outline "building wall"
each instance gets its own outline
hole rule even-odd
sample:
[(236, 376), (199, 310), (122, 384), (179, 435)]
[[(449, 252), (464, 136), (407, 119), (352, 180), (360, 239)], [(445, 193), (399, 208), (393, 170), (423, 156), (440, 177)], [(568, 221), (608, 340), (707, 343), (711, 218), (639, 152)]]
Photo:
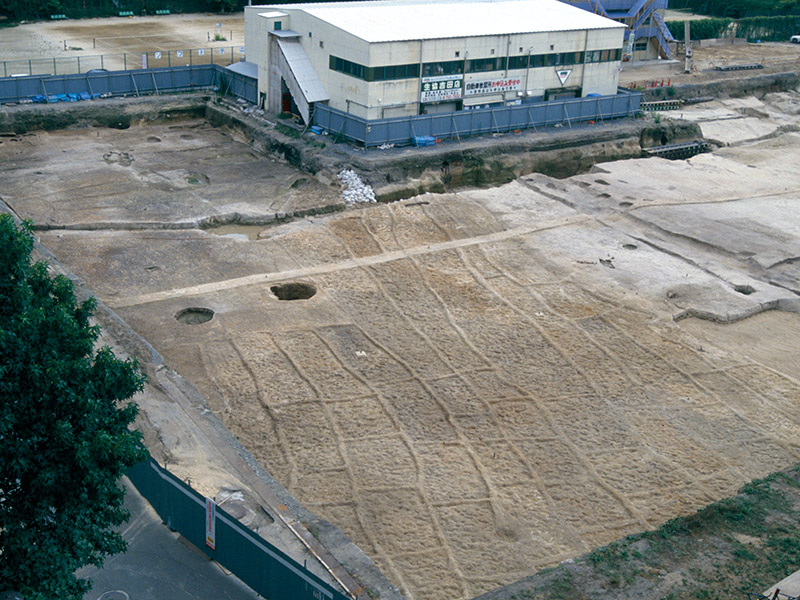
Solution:
[[(491, 103), (503, 103), (542, 98), (547, 90), (578, 87), (582, 96), (589, 94), (615, 94), (618, 85), (619, 61), (505, 70), (463, 74), (459, 82), (463, 90), (470, 84), (492, 80), (510, 80), (512, 89), (465, 95), (458, 101), (420, 106), (423, 73), (414, 78), (371, 82), (330, 69), (330, 57), (335, 56), (365, 67), (377, 67), (393, 65), (420, 65), (434, 62), (516, 57), (541, 54), (617, 49), (623, 47), (623, 28), (483, 36), (478, 37), (369, 43), (301, 11), (283, 5), (280, 12), (287, 13), (281, 28), (299, 33), (301, 42), (330, 98), (329, 106), (369, 119), (418, 114), (421, 109), (436, 112), (454, 110), (458, 107)], [(245, 8), (246, 59), (259, 63), (259, 90), (266, 93), (269, 84), (267, 80), (276, 75), (265, 68), (269, 63), (267, 44), (250, 41), (247, 37), (268, 38), (276, 19), (257, 16), (264, 13), (273, 14), (277, 11), (263, 6)], [(562, 85), (557, 72), (563, 69), (571, 71)]]

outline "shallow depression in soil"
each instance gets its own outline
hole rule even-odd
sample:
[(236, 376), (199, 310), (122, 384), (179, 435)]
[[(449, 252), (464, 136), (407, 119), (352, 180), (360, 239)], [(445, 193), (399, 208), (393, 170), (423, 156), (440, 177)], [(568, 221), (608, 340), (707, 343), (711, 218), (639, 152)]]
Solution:
[(244, 241), (254, 241), (258, 240), (258, 235), (266, 228), (262, 225), (225, 225), (223, 226), (213, 227), (204, 229), (205, 232), (214, 235)]

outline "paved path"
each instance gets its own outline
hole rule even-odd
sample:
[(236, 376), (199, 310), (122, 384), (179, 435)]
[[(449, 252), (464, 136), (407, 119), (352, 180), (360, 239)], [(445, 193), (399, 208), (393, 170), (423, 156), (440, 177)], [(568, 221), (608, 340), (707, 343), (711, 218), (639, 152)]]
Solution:
[(126, 479), (127, 492), (125, 504), (131, 514), (130, 521), (124, 526), (123, 534), (129, 545), (128, 552), (107, 558), (103, 569), (88, 567), (78, 571), (78, 577), (88, 577), (94, 580), (94, 586), (85, 596), (83, 600), (254, 600), (260, 597), (233, 575), (227, 575), (218, 564), (212, 561), (176, 533), (169, 530), (146, 501)]

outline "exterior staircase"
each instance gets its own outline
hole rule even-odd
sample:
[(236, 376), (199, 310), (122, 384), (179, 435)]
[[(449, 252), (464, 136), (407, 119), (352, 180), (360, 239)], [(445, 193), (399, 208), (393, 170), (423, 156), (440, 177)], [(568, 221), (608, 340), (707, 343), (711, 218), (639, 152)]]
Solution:
[(667, 59), (671, 58), (670, 44), (674, 39), (658, 11), (667, 7), (668, 0), (561, 0), (588, 11), (617, 21), (625, 24), (629, 27), (624, 37), (627, 42), (632, 32), (635, 40), (655, 40), (659, 54), (663, 58)]

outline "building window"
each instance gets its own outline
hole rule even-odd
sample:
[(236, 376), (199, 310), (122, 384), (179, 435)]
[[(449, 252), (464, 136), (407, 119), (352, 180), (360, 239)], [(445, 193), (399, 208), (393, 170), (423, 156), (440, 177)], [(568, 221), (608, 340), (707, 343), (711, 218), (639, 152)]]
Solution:
[(460, 57), (460, 51), (455, 51), (455, 57), (458, 58)]
[(312, 36), (312, 32), (309, 31), (308, 33), (308, 37), (311, 38)]
[(275, 31), (279, 31), (282, 29), (282, 25), (281, 21), (275, 21), (273, 26)]
[(466, 73), (486, 72), (504, 70), (506, 67), (506, 62), (505, 57), (494, 58), (474, 59), (466, 61)]
[(508, 62), (508, 70), (526, 69), (528, 66), (528, 56), (526, 55), (524, 56), (515, 56), (509, 57)]
[(445, 75), (458, 74), (463, 73), (464, 61), (458, 60), (460, 61), (448, 61), (432, 63), (424, 63), (422, 66), (422, 76), (425, 77)]
[(324, 48), (324, 41), (320, 41), (319, 44), (319, 46), (320, 48)]
[(410, 79), (419, 77), (419, 63), (410, 64), (368, 67), (334, 56), (330, 56), (329, 61), (329, 68), (337, 72), (343, 73), (347, 75), (370, 82), (375, 81), (382, 81), (402, 79)]

